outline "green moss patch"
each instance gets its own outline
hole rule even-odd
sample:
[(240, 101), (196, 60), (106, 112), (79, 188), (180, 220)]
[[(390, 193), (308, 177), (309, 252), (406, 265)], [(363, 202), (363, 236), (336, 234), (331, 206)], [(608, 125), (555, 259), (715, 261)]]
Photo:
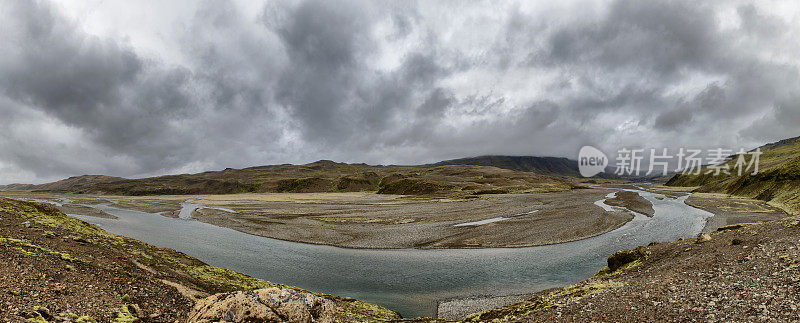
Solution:
[(593, 277), (604, 277), (613, 276), (632, 268), (636, 267), (642, 263), (642, 259), (637, 259), (622, 266), (612, 271), (609, 267), (605, 267), (596, 273)]
[(625, 285), (621, 283), (608, 281), (606, 282), (591, 282), (575, 284), (552, 292), (547, 294), (535, 297), (523, 302), (470, 315), (463, 321), (468, 322), (501, 322), (516, 321), (537, 311), (549, 308), (562, 306), (569, 302), (575, 301), (587, 296), (607, 290), (619, 289)]
[(119, 237), (112, 235), (101, 229), (89, 223), (67, 216), (56, 208), (48, 204), (28, 202), (4, 198), (0, 198), (0, 211), (11, 213), (38, 224), (50, 227), (62, 229), (92, 237), (110, 240), (119, 240)]
[(347, 317), (350, 321), (367, 322), (390, 322), (399, 320), (402, 317), (397, 313), (377, 305), (364, 302), (352, 299), (345, 299), (340, 309), (340, 313)]
[(131, 313), (130, 309), (128, 304), (126, 304), (121, 306), (121, 307), (118, 311), (116, 317), (111, 321), (114, 323), (128, 323), (137, 322), (140, 320), (136, 316)]
[(196, 279), (213, 284), (220, 285), (235, 286), (244, 289), (257, 289), (271, 287), (278, 287), (280, 285), (255, 278), (233, 271), (233, 270), (205, 265), (201, 265), (197, 266), (186, 266), (186, 272)]
[(40, 246), (31, 243), (26, 240), (0, 237), (0, 244), (8, 246), (15, 250), (19, 251), (27, 256), (42, 257), (46, 255), (54, 255), (68, 262), (82, 262), (81, 259), (73, 257), (67, 253), (56, 251)]

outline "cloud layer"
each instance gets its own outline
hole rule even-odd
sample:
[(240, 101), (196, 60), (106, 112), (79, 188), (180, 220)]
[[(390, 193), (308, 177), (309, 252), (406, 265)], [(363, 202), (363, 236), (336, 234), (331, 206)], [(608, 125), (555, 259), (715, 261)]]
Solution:
[(569, 1), (557, 4), (480, 2), (272, 1), (262, 3), (201, 1), (171, 5), (154, 1), (118, 2), (58, 2), (11, 0), (0, 3), (0, 38), (5, 52), (0, 58), (0, 183), (45, 181), (87, 173), (139, 176), (323, 159), (388, 164), (418, 163), (483, 154), (549, 155), (575, 157), (581, 145), (592, 144), (612, 153), (621, 147), (753, 147), (765, 142), (800, 135), (798, 36), (800, 11), (792, 2), (781, 3), (668, 1)]

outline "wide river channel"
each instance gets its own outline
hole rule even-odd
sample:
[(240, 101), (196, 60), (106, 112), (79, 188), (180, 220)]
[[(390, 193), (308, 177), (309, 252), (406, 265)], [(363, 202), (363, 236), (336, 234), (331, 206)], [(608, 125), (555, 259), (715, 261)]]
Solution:
[(635, 190), (654, 204), (655, 214), (652, 218), (637, 214), (635, 218), (616, 230), (594, 237), (577, 241), (544, 246), (519, 248), (455, 249), (422, 250), (416, 249), (349, 249), (284, 241), (252, 235), (190, 219), (170, 218), (160, 215), (118, 208), (110, 204), (93, 206), (119, 218), (115, 219), (73, 215), (77, 218), (95, 224), (109, 232), (140, 240), (153, 245), (178, 250), (214, 266), (227, 268), (269, 281), (335, 295), (351, 297), (377, 304), (396, 311), (405, 317), (435, 316), (437, 300), (476, 295), (502, 295), (523, 294), (574, 283), (587, 278), (605, 266), (606, 258), (617, 250), (629, 249), (655, 241), (664, 242), (697, 235), (712, 214), (684, 204), (686, 197), (670, 198), (659, 194)]

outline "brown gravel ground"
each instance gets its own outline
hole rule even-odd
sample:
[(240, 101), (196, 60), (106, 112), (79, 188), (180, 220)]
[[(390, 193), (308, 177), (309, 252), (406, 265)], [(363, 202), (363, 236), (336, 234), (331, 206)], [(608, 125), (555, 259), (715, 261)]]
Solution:
[[(235, 204), (214, 204), (239, 211), (235, 214), (211, 209), (201, 209), (193, 215), (197, 220), (256, 235), (285, 240), (353, 248), (474, 248), (535, 246), (583, 239), (614, 230), (634, 217), (628, 212), (607, 212), (593, 203), (614, 190), (604, 189), (578, 189), (565, 192), (522, 194), (491, 194), (472, 199), (454, 200), (398, 198), (389, 202), (366, 203), (376, 195), (351, 199), (310, 201), (305, 203), (278, 201), (240, 201)], [(457, 224), (487, 219), (508, 216), (507, 220), (476, 226), (454, 226)]]
[(527, 301), (477, 314), (468, 318), (474, 321), (494, 321), (549, 322), (556, 321), (579, 322), (601, 321), (618, 322), (649, 321), (798, 321), (800, 302), (800, 217), (788, 217), (780, 220), (758, 224), (725, 227), (707, 236), (670, 243), (657, 244), (638, 249), (645, 258), (628, 264), (616, 272), (593, 278), (572, 286), (543, 292)]
[(619, 191), (614, 198), (605, 200), (605, 204), (613, 206), (623, 207), (648, 216), (652, 217), (655, 212), (651, 203), (646, 199), (635, 192), (627, 191)]
[(104, 218), (109, 218), (116, 219), (117, 217), (100, 210), (87, 206), (82, 205), (68, 204), (56, 207), (65, 214), (74, 214), (92, 216)]
[(702, 232), (711, 232), (723, 226), (744, 223), (751, 223), (769, 221), (779, 219), (787, 216), (786, 212), (777, 207), (771, 206), (762, 201), (744, 198), (730, 197), (724, 196), (717, 194), (695, 193), (686, 200), (686, 204), (698, 208), (708, 211), (715, 214), (707, 223)]

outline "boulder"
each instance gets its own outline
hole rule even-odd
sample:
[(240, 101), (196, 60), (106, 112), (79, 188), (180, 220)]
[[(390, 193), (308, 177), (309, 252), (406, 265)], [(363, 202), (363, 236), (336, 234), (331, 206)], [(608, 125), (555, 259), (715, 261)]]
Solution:
[(255, 290), (216, 294), (198, 301), (190, 312), (188, 318), (188, 322), (313, 322), (333, 322), (335, 307), (332, 302), (321, 297), (292, 289), (279, 287), (272, 287)]
[(645, 254), (639, 248), (632, 250), (621, 250), (616, 252), (610, 256), (607, 260), (608, 267), (611, 272), (615, 271), (620, 268), (624, 266), (637, 260), (645, 258)]
[(696, 243), (701, 243), (713, 240), (709, 233), (701, 233), (697, 238)]

